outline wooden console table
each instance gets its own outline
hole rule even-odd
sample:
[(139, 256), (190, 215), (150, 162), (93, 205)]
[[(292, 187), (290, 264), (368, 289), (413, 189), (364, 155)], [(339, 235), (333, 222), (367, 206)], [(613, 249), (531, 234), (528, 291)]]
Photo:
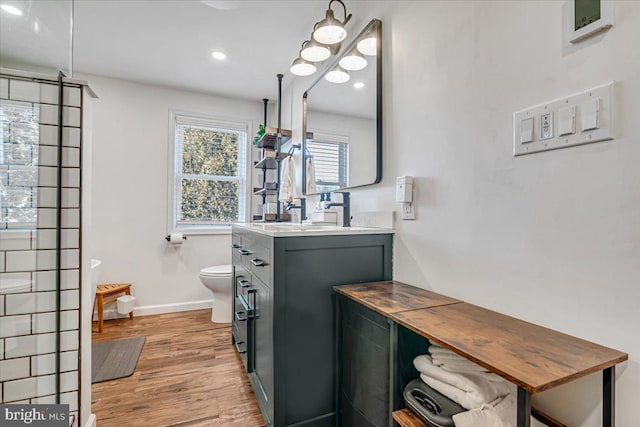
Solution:
[[(531, 414), (531, 395), (603, 370), (603, 427), (615, 427), (615, 365), (628, 359), (628, 354), (562, 333), (435, 293), (394, 281), (335, 286), (337, 293), (382, 315), (391, 321), (391, 344), (397, 346), (398, 324), (431, 341), (451, 350), (510, 381), (518, 386), (517, 399), (517, 427), (529, 427)], [(397, 348), (392, 348), (392, 353), (397, 352)]]

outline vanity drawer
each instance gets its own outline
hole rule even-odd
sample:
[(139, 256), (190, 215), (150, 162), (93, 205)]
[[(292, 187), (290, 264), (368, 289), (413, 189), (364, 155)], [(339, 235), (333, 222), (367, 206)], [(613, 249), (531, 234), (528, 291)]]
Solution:
[(250, 271), (264, 283), (271, 286), (271, 261), (269, 248), (260, 245), (254, 244), (252, 253), (249, 257)]
[(243, 238), (241, 247), (237, 248), (233, 248), (234, 254), (239, 258), (240, 264), (249, 270), (251, 265), (250, 261), (253, 257), (254, 251), (252, 241), (246, 238)]

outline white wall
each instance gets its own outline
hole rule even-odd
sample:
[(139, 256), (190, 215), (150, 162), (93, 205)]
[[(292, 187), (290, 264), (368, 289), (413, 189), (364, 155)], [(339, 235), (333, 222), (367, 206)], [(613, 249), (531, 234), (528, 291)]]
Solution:
[[(196, 308), (207, 304), (193, 305), (189, 302), (211, 300), (211, 293), (199, 282), (198, 273), (203, 267), (231, 263), (230, 234), (218, 235), (191, 235), (182, 246), (174, 247), (165, 242), (167, 208), (168, 122), (170, 109), (207, 114), (218, 117), (252, 121), (254, 129), (262, 120), (262, 109), (260, 100), (254, 102), (227, 99), (91, 75), (82, 75), (99, 96), (93, 107), (93, 141), (91, 257), (103, 260), (100, 283), (131, 282), (138, 307), (187, 303), (181, 308)], [(161, 312), (177, 307), (160, 307)], [(252, 128), (249, 133), (251, 141), (253, 133)]]
[[(638, 425), (637, 403), (640, 398), (640, 315), (637, 310), (640, 299), (640, 111), (640, 1), (615, 1), (615, 28), (572, 49), (562, 47), (562, 1), (464, 1), (392, 2), (364, 2), (360, 10), (382, 19), (384, 39), (384, 167), (383, 184), (352, 192), (354, 211), (398, 209), (394, 199), (394, 180), (397, 175), (415, 175), (418, 220), (397, 223), (394, 264), (394, 278), (628, 352), (631, 359), (617, 368), (617, 426)], [(512, 113), (523, 108), (611, 81), (617, 81), (619, 136), (615, 141), (514, 158), (512, 154)], [(587, 427), (601, 426), (601, 375), (593, 375), (534, 397), (534, 402), (568, 425)], [(350, 28), (355, 33), (366, 21)]]

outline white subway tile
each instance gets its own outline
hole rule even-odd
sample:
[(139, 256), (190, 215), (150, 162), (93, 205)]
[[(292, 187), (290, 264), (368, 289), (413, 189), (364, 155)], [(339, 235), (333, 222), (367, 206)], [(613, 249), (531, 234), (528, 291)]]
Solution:
[(6, 315), (12, 315), (32, 313), (36, 311), (36, 302), (35, 293), (19, 293), (15, 294), (11, 294), (5, 295), (6, 303)]
[(50, 312), (46, 313), (31, 314), (32, 320), (32, 329), (34, 334), (47, 333), (56, 331), (56, 316), (55, 312)]
[(79, 269), (73, 269), (69, 270), (61, 270), (61, 290), (74, 289), (79, 289), (80, 280), (79, 277)]
[(32, 244), (34, 249), (56, 249), (56, 229), (44, 229), (42, 230), (37, 230), (33, 232), (33, 240)]
[(38, 313), (52, 311), (56, 311), (56, 292), (39, 292), (35, 293), (36, 299), (36, 312)]
[(56, 268), (56, 250), (36, 250), (36, 263), (37, 267), (36, 270), (51, 270)]
[(58, 107), (55, 105), (39, 104), (39, 109), (40, 119), (39, 123), (41, 124), (58, 125)]
[(78, 369), (78, 361), (79, 363), (78, 350), (75, 351), (61, 352), (60, 367), (60, 372), (64, 372)]
[(4, 311), (5, 299), (4, 295), (0, 295), (0, 316), (4, 316), (5, 315)]
[(80, 188), (80, 170), (76, 168), (62, 168), (62, 183), (63, 187), (75, 187)]
[(80, 128), (63, 127), (63, 146), (80, 147), (81, 139), (81, 132)]
[[(57, 223), (57, 216), (56, 209), (42, 208), (37, 210), (37, 227), (46, 229), (47, 228), (55, 228)], [(64, 220), (64, 213), (63, 218)]]
[(81, 89), (74, 87), (63, 87), (63, 104), (67, 106), (81, 107)]
[(38, 272), (34, 272), (33, 275), (33, 284), (32, 284), (34, 291), (52, 291), (56, 289), (56, 278), (55, 271), (42, 271)]
[(57, 161), (58, 151), (57, 147), (53, 146), (43, 145), (39, 145), (39, 155), (38, 162), (39, 166), (52, 166), (57, 167)]
[(81, 112), (80, 108), (70, 107), (63, 107), (63, 125), (66, 126), (76, 127), (80, 127), (81, 123)]
[(60, 351), (78, 350), (79, 346), (78, 331), (65, 331), (60, 333)]
[(55, 250), (31, 250), (27, 251), (11, 251), (6, 253), (6, 271), (11, 272), (41, 270), (50, 270), (56, 268), (56, 254)]
[(62, 228), (79, 228), (80, 220), (80, 216), (79, 209), (62, 209)]
[(58, 104), (58, 86), (51, 84), (40, 84), (40, 102), (43, 103), (54, 104)]
[(29, 377), (30, 375), (30, 370), (29, 357), (13, 359), (8, 360), (0, 361), (0, 381), (4, 382), (5, 381)]
[(0, 273), (0, 283), (4, 289), (3, 293), (7, 294), (12, 293), (21, 293), (28, 292), (32, 289), (27, 286), (31, 280), (31, 273), (27, 272), (22, 272), (18, 273)]
[(79, 310), (70, 310), (66, 311), (61, 311), (61, 331), (74, 330), (79, 329)]
[(79, 189), (73, 188), (62, 188), (62, 207), (67, 208), (79, 208), (80, 206), (79, 197), (80, 199), (80, 193)]
[(55, 146), (59, 145), (58, 144), (58, 125), (42, 125), (42, 123), (39, 127), (39, 145)]
[(48, 187), (42, 187), (37, 189), (37, 206), (40, 208), (57, 208), (57, 189)]
[(78, 371), (71, 371), (60, 374), (60, 388), (61, 392), (69, 392), (73, 391), (78, 390)]
[(69, 410), (72, 411), (77, 411), (78, 409), (78, 393), (75, 391), (71, 392), (63, 393), (60, 396), (60, 402), (63, 404), (68, 404), (69, 406)]
[(0, 273), (3, 272), (5, 272), (5, 253), (4, 251), (0, 251)]
[(60, 310), (73, 310), (79, 308), (79, 290), (69, 290), (63, 291), (61, 293)]
[(51, 395), (39, 397), (31, 399), (31, 404), (55, 404), (56, 402), (56, 395), (54, 394), (55, 395)]
[[(5, 356), (4, 350), (5, 346), (4, 339), (0, 339), (0, 360), (4, 360)], [(1, 395), (0, 397), (0, 401), (2, 401)]]
[(79, 261), (80, 255), (78, 249), (66, 249), (61, 251), (61, 269), (72, 269), (79, 268)]
[(9, 251), (18, 250), (26, 250), (30, 249), (30, 237), (31, 233), (28, 231), (24, 231), (2, 230), (0, 233), (0, 250), (5, 250)]
[(0, 338), (12, 337), (24, 335), (29, 335), (31, 332), (31, 320), (29, 315), (19, 315), (15, 316), (4, 316), (0, 324)]
[(44, 166), (38, 168), (38, 174), (37, 185), (47, 187), (57, 187), (57, 168), (55, 167)]
[(56, 370), (56, 357), (55, 353), (43, 355), (35, 356), (31, 356), (31, 370), (33, 376), (37, 376), (51, 374), (55, 374)]
[(8, 90), (9, 84), (9, 80), (7, 79), (2, 78), (1, 80), (0, 78), (0, 98), (4, 99), (8, 99), (9, 97)]
[(75, 148), (63, 147), (63, 163), (62, 163), (64, 167), (80, 167), (80, 148)]
[(79, 234), (80, 234), (78, 229), (63, 229), (61, 235), (61, 247), (65, 249), (72, 249), (79, 248)]
[(16, 80), (11, 79), (10, 83), (10, 87), (9, 94), (11, 100), (31, 102), (36, 102), (36, 103), (40, 101), (40, 84), (35, 82)]
[(40, 396), (55, 394), (55, 375), (49, 375), (47, 376), (33, 377), (20, 380), (9, 381), (4, 384), (4, 397), (6, 401), (12, 400), (10, 401), (34, 398)]
[(56, 351), (56, 333), (50, 333), (48, 334), (30, 335), (17, 337), (5, 338), (5, 359), (29, 356), (40, 354), (53, 353)]

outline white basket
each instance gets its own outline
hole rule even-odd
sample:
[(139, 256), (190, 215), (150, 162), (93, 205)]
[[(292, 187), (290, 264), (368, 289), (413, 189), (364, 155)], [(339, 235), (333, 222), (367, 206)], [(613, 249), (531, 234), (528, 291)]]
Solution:
[(117, 312), (120, 314), (128, 314), (133, 310), (136, 298), (136, 297), (130, 295), (126, 295), (117, 298)]

